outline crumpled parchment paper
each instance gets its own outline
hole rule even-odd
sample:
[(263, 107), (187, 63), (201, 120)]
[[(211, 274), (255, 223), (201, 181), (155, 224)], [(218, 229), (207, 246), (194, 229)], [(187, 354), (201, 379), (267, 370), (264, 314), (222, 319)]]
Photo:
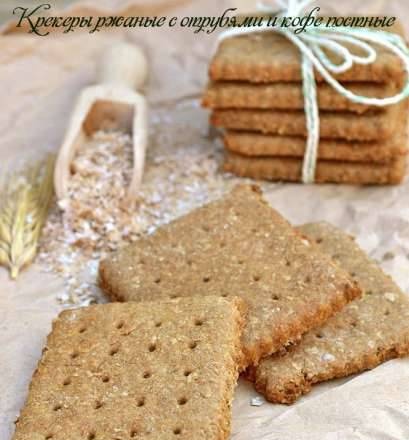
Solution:
[[(206, 81), (207, 67), (214, 45), (215, 35), (195, 34), (190, 30), (136, 29), (129, 32), (103, 32), (91, 35), (78, 32), (41, 38), (16, 30), (10, 22), (0, 37), (0, 98), (3, 110), (0, 114), (0, 167), (2, 171), (16, 165), (22, 158), (39, 156), (45, 151), (58, 149), (77, 93), (83, 87), (93, 82), (96, 62), (107, 46), (115, 39), (126, 38), (142, 46), (148, 55), (151, 72), (147, 95), (154, 108), (166, 106), (175, 120), (190, 118), (193, 127), (180, 144), (172, 147), (189, 149), (191, 144), (198, 148), (196, 135), (201, 137), (200, 148), (216, 149), (215, 142), (201, 136), (207, 129), (207, 114), (197, 105), (180, 109), (180, 101), (197, 99)], [(251, 400), (258, 396), (249, 383), (241, 380), (234, 401), (232, 439), (240, 440), (409, 440), (409, 359), (390, 361), (370, 372), (316, 386), (313, 392), (292, 406), (273, 405), (260, 400), (261, 406), (250, 406)], [(295, 224), (318, 220), (327, 220), (357, 235), (360, 244), (389, 272), (405, 291), (409, 291), (409, 179), (400, 187), (368, 188), (329, 185), (309, 186), (264, 183), (263, 188), (271, 204)], [(51, 324), (60, 307), (55, 298), (64, 290), (62, 280), (34, 265), (15, 282), (9, 281), (6, 271), (0, 268), (0, 440), (9, 440), (13, 431), (13, 423), (25, 399), (29, 382)], [(238, 6), (244, 12), (254, 8), (254, 1), (163, 0), (159, 1), (94, 1), (76, 4), (65, 12), (69, 15), (93, 14), (174, 15), (219, 15), (229, 6)], [(338, 13), (370, 14), (380, 12), (399, 16), (404, 23), (409, 17), (409, 3), (401, 1), (351, 1), (336, 4)]]

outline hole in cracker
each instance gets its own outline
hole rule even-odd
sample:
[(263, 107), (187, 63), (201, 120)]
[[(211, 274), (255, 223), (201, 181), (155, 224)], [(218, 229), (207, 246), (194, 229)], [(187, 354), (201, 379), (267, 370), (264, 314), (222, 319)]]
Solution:
[(179, 403), (177, 404), (182, 406), (186, 404), (188, 400), (187, 399), (186, 397), (182, 397), (180, 398), (179, 398), (177, 402)]
[(189, 344), (189, 348), (193, 350), (193, 349), (197, 348), (197, 344), (198, 345), (196, 341), (191, 341)]
[(385, 310), (384, 315), (385, 316), (389, 316), (390, 314), (390, 310), (386, 309), (388, 310)]
[(168, 297), (171, 299), (175, 299), (179, 298), (179, 295), (173, 294), (172, 294)]
[(253, 278), (254, 281), (257, 282), (261, 280), (261, 276), (259, 275), (254, 275)]
[(158, 277), (153, 281), (157, 284), (161, 283), (161, 279), (162, 278)]
[(174, 435), (180, 435), (182, 431), (181, 428), (175, 428), (173, 431)]
[(84, 333), (85, 332), (87, 328), (84, 326), (79, 329), (79, 333)]
[(193, 265), (193, 261), (191, 260), (187, 260), (187, 264), (188, 266), (192, 266)]
[(254, 235), (255, 234), (259, 231), (255, 228), (252, 228), (251, 231)]
[(224, 298), (228, 297), (228, 293), (224, 293), (220, 296)]
[(239, 261), (238, 259), (238, 264), (241, 265), (242, 265), (244, 264), (244, 260), (240, 259)]
[(145, 398), (140, 398), (137, 402), (137, 406), (139, 407), (143, 407), (145, 404)]
[(316, 333), (316, 337), (319, 339), (325, 338), (323, 337), (325, 336), (321, 333)]
[(144, 265), (145, 264), (145, 260), (141, 258), (139, 261), (140, 266), (141, 265)]
[(367, 295), (372, 295), (373, 293), (373, 291), (369, 290), (364, 293)]
[(225, 248), (226, 246), (226, 242), (222, 241), (221, 243), (220, 241), (220, 248)]
[(66, 378), (63, 382), (63, 386), (67, 386), (71, 384), (71, 380), (70, 378)]
[(201, 319), (196, 319), (194, 322), (195, 326), (202, 326), (203, 324), (203, 320)]
[(304, 282), (308, 284), (311, 283), (312, 279), (311, 281), (311, 275), (310, 277), (309, 275), (305, 277)]
[(75, 359), (79, 357), (79, 352), (77, 351), (73, 351), (70, 356), (72, 359)]
[(103, 375), (102, 378), (102, 382), (107, 383), (110, 381), (110, 377), (107, 375)]
[(291, 262), (288, 260), (286, 260), (285, 264), (288, 268), (289, 267), (291, 266)]
[(125, 323), (123, 322), (125, 321), (120, 320), (122, 321), (119, 321), (116, 325), (116, 327), (118, 330), (123, 328)]
[(54, 404), (53, 411), (60, 411), (62, 409), (62, 405), (60, 404), (56, 404), (55, 406)]
[(323, 242), (323, 238), (317, 238), (316, 241), (317, 244), (319, 244)]
[(148, 348), (149, 352), (154, 352), (157, 348), (156, 344), (155, 343), (151, 343)]
[(109, 352), (110, 357), (111, 356), (115, 356), (118, 353), (119, 349), (120, 348), (116, 346), (112, 348), (111, 348)]
[(202, 229), (204, 232), (208, 232), (210, 231), (210, 227), (208, 225), (204, 225), (203, 224)]
[(98, 402), (97, 400), (94, 404), (94, 409), (99, 409), (103, 406), (103, 402), (98, 400)]
[(357, 274), (355, 273), (357, 272), (352, 272), (354, 271), (350, 272), (350, 276), (354, 278), (354, 276), (355, 278)]
[(358, 323), (356, 321), (352, 321), (351, 324), (352, 327), (355, 328), (357, 327)]
[(45, 436), (45, 440), (51, 440), (53, 438), (53, 434), (48, 434)]
[(146, 379), (150, 378), (152, 374), (151, 373), (150, 371), (147, 371), (143, 373), (143, 378)]
[(204, 283), (208, 283), (210, 281), (210, 277), (208, 276), (204, 277), (203, 276), (203, 281)]
[(184, 371), (184, 376), (187, 377), (191, 375), (192, 374), (192, 370), (188, 369)]
[(133, 428), (130, 432), (130, 436), (131, 438), (135, 438), (138, 435), (139, 431), (135, 428)]
[(155, 323), (155, 327), (159, 328), (160, 327), (162, 326), (162, 322), (160, 321), (159, 321)]
[(88, 434), (87, 439), (90, 440), (94, 440), (96, 438), (96, 434), (95, 431), (92, 431)]
[(272, 295), (273, 302), (274, 301), (279, 301), (280, 299), (281, 298), (277, 295), (276, 294)]

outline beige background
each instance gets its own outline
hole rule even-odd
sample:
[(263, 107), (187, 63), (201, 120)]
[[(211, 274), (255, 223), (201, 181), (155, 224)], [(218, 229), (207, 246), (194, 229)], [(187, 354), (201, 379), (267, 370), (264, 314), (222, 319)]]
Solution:
[[(14, 33), (9, 25), (6, 34), (0, 37), (0, 100), (3, 110), (0, 114), (0, 165), (3, 171), (14, 165), (17, 159), (36, 156), (46, 150), (56, 150), (60, 144), (66, 123), (78, 91), (94, 80), (96, 63), (102, 52), (116, 38), (125, 38), (122, 32), (93, 35), (75, 33), (70, 35), (40, 38), (23, 33)], [(233, 440), (407, 440), (409, 436), (409, 360), (391, 361), (371, 372), (317, 387), (312, 394), (291, 407), (265, 404), (260, 407), (250, 407), (249, 400), (257, 395), (247, 383), (241, 382), (234, 401)], [(405, 290), (409, 289), (409, 184), (407, 180), (402, 186), (394, 188), (358, 188), (343, 186), (308, 186), (263, 184), (270, 202), (294, 223), (326, 219), (358, 235), (360, 243), (373, 256), (380, 259), (385, 252), (392, 251), (396, 257), (383, 265)], [(51, 322), (59, 308), (56, 298), (64, 290), (63, 281), (33, 265), (15, 284), (9, 281), (5, 270), (0, 270), (0, 440), (9, 440), (13, 428), (12, 423), (25, 399), (27, 388)], [(129, 33), (126, 38), (144, 47), (150, 62), (151, 75), (147, 93), (153, 108), (167, 108), (176, 122), (188, 118), (194, 135), (187, 136), (172, 148), (189, 148), (207, 128), (207, 113), (196, 105), (181, 111), (175, 103), (198, 98), (206, 80), (207, 65), (214, 46), (214, 36), (195, 35), (190, 31), (138, 30)], [(94, 0), (71, 13), (95, 11), (95, 5), (109, 13), (141, 15), (169, 14), (178, 15), (218, 15), (229, 5), (238, 5), (248, 10), (254, 2), (247, 1), (171, 0), (122, 1)], [(409, 1), (368, 1), (319, 2), (338, 7), (340, 13), (370, 14), (378, 12), (381, 7), (389, 14), (398, 14), (407, 27)], [(203, 148), (213, 149), (215, 144), (203, 142)]]
[[(20, 1), (16, 0), (2, 0), (0, 3), (0, 23), (2, 23), (13, 19), (13, 15), (12, 13), (13, 9), (17, 6), (31, 7), (40, 4), (47, 3), (47, 1), (31, 0), (24, 0)], [(48, 3), (55, 5), (55, 7), (61, 8), (76, 2), (74, 0), (53, 0)]]

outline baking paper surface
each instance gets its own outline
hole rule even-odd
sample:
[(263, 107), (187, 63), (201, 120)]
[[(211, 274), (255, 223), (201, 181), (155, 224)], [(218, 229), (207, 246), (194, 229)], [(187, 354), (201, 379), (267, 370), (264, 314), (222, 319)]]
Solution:
[[(168, 138), (176, 140), (168, 146), (177, 155), (209, 151), (216, 164), (221, 161), (221, 147), (219, 142), (208, 136), (207, 112), (199, 107), (199, 97), (206, 81), (208, 63), (214, 46), (215, 35), (194, 34), (192, 30), (133, 30), (129, 32), (103, 32), (91, 35), (79, 32), (42, 38), (14, 31), (10, 25), (3, 28), (4, 35), (0, 37), (0, 97), (3, 107), (0, 117), (0, 166), (2, 171), (16, 164), (23, 157), (38, 157), (45, 151), (58, 150), (77, 93), (94, 80), (96, 63), (106, 47), (115, 39), (127, 39), (141, 45), (148, 55), (151, 71), (147, 94), (153, 110), (169, 111)], [(409, 359), (390, 361), (370, 372), (316, 386), (311, 394), (291, 406), (275, 405), (259, 400), (260, 406), (251, 406), (252, 399), (258, 396), (249, 383), (241, 380), (234, 401), (232, 439), (237, 440), (404, 440), (409, 439)], [(404, 290), (409, 293), (409, 179), (402, 186), (388, 188), (360, 188), (334, 185), (314, 186), (262, 183), (263, 188), (270, 203), (294, 224), (325, 219), (356, 235), (362, 247), (378, 260)], [(34, 265), (15, 282), (9, 281), (6, 271), (0, 268), (0, 439), (9, 440), (14, 428), (13, 423), (26, 396), (28, 386), (53, 318), (61, 308), (56, 298), (65, 290), (61, 279)], [(229, 6), (239, 6), (244, 11), (250, 11), (255, 3), (244, 0), (235, 2), (219, 1), (95, 1), (73, 5), (67, 14), (80, 16), (79, 12), (144, 15), (219, 15)], [(381, 12), (398, 16), (406, 25), (409, 17), (409, 4), (405, 2), (361, 1), (358, 6), (353, 0), (343, 2), (337, 13), (367, 14)], [(220, 177), (216, 188), (204, 188), (204, 192), (214, 195), (231, 187), (238, 179)], [(190, 200), (187, 195), (184, 211), (201, 202)], [(188, 124), (190, 128), (181, 138), (179, 127)], [(200, 166), (198, 162), (194, 177), (200, 182)], [(385, 252), (393, 257), (384, 259)]]

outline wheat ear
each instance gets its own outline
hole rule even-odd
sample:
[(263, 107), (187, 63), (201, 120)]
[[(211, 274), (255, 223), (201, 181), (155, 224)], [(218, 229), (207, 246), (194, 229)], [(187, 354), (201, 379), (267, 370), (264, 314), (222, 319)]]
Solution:
[(53, 179), (54, 157), (50, 156), (45, 160), (34, 167), (26, 168), (21, 176), (15, 173), (8, 177), (8, 181), (2, 191), (0, 211), (0, 264), (8, 268), (12, 279), (16, 279), (22, 269), (30, 264), (34, 259), (37, 251), (38, 243), (47, 215), (53, 194)]

